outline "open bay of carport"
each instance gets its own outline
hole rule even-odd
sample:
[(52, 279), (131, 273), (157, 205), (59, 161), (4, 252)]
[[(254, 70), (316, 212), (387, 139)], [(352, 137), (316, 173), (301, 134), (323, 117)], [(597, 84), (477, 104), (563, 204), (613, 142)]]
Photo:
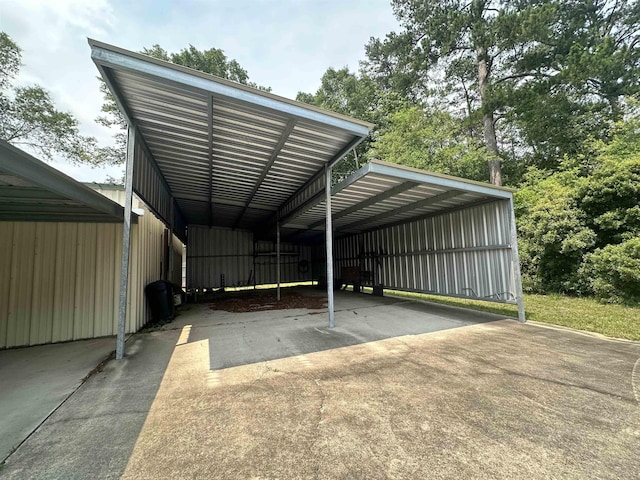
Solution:
[(336, 328), (329, 331), (323, 311), (295, 310), (240, 313), (213, 311), (205, 304), (192, 305), (166, 330), (134, 335), (127, 345), (127, 356), (123, 362), (112, 362), (91, 378), (10, 457), (2, 473), (9, 478), (341, 478), (552, 478), (634, 478), (640, 469), (640, 412), (637, 373), (640, 345), (532, 323), (522, 324), (493, 315), (388, 297), (380, 298), (339, 291), (336, 297)]

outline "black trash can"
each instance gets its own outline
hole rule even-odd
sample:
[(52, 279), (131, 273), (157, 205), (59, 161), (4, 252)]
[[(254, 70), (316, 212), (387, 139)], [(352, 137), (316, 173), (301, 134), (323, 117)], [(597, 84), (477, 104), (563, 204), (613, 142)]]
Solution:
[(175, 314), (172, 285), (169, 281), (160, 280), (148, 284), (145, 288), (145, 293), (151, 312), (152, 321), (155, 323), (168, 323), (174, 318)]

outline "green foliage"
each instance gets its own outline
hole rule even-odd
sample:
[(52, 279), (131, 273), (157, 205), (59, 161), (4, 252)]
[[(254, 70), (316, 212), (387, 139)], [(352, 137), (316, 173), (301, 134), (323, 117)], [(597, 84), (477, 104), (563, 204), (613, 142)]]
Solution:
[(389, 33), (384, 39), (372, 38), (366, 47), (365, 71), (383, 90), (397, 92), (414, 103), (433, 103), (438, 101), (453, 114), (465, 117), (470, 137), (483, 139), (489, 151), (500, 156), (503, 162), (517, 163), (504, 166), (514, 183), (527, 165), (556, 170), (564, 157), (585, 154), (589, 138), (610, 138), (612, 124), (621, 119), (622, 101), (640, 90), (640, 1), (578, 0), (463, 0), (440, 1), (393, 0), (392, 6), (401, 26), (401, 31)]
[(592, 253), (587, 255), (579, 273), (589, 285), (597, 297), (607, 302), (614, 303), (640, 303), (640, 237), (635, 237), (618, 244), (611, 244), (596, 250)]
[(396, 15), (402, 26), (402, 32), (388, 34), (384, 40), (372, 39), (366, 47), (367, 61), (364, 68), (384, 89), (400, 91), (410, 99), (427, 101), (434, 89), (452, 104), (465, 106), (461, 113), (466, 117), (470, 135), (482, 137), (488, 152), (487, 158), (492, 183), (502, 183), (502, 175), (498, 157), (509, 158), (500, 148), (498, 119), (507, 119), (508, 102), (517, 86), (540, 75), (538, 63), (544, 56), (538, 51), (542, 41), (548, 37), (556, 8), (552, 0), (508, 1), (474, 0), (469, 2), (460, 0), (438, 1), (393, 0), (392, 4)]
[(599, 234), (596, 246), (600, 247), (613, 243), (617, 243), (640, 236), (640, 154), (630, 158), (622, 160), (616, 156), (612, 158), (607, 156), (595, 167), (593, 172), (579, 188), (576, 193), (581, 210), (586, 214), (590, 227)]
[(462, 122), (446, 112), (436, 110), (428, 113), (416, 106), (392, 114), (387, 125), (382, 129), (377, 140), (367, 154), (368, 158), (375, 158), (399, 164), (476, 180), (486, 180), (487, 176), (486, 150), (480, 143), (468, 138)]
[[(390, 114), (406, 105), (395, 93), (386, 94), (379, 89), (374, 81), (364, 74), (359, 75), (352, 72), (346, 67), (337, 70), (331, 67), (322, 75), (321, 84), (315, 94), (301, 92), (297, 94), (296, 100), (338, 113), (374, 123), (376, 127), (372, 133), (373, 138), (378, 135), (378, 128), (382, 128), (387, 123)], [(356, 154), (350, 153), (333, 168), (334, 181), (339, 181), (357, 169), (363, 162), (363, 158), (370, 147), (372, 140), (371, 136), (361, 143), (356, 150)]]
[(547, 3), (545, 10), (552, 15), (543, 15), (532, 27), (537, 33), (532, 37), (535, 41), (508, 60), (513, 65), (512, 80), (495, 86), (494, 93), (505, 110), (505, 122), (517, 127), (527, 151), (524, 156), (527, 162), (545, 168), (557, 169), (562, 157), (584, 154), (590, 138), (610, 138), (612, 125), (621, 119), (624, 100), (640, 91), (640, 31), (637, 27), (640, 16), (640, 3), (636, 0), (625, 2), (602, 0), (555, 0)]
[(0, 70), (0, 91), (2, 91), (9, 87), (11, 82), (18, 73), (21, 65), (21, 50), (17, 44), (4, 32), (0, 32), (0, 64), (2, 67)]
[(95, 138), (80, 135), (77, 121), (70, 113), (59, 111), (55, 106), (48, 92), (38, 85), (22, 87), (14, 87), (13, 82), (21, 67), (21, 51), (17, 44), (4, 32), (0, 32), (0, 110), (0, 138), (19, 147), (26, 147), (45, 159), (50, 160), (56, 155), (60, 155), (75, 163), (94, 163), (100, 152)]
[(634, 114), (615, 126), (613, 139), (608, 143), (601, 141), (589, 143), (590, 155), (564, 159), (556, 172), (531, 168), (516, 196), (516, 204), (524, 283), (528, 290), (542, 292), (565, 292), (577, 294), (596, 294), (611, 301), (617, 300), (636, 301), (631, 292), (635, 280), (629, 276), (634, 267), (637, 273), (635, 242), (640, 236), (640, 135), (638, 115)]
[(596, 234), (588, 227), (586, 214), (577, 207), (576, 188), (580, 181), (574, 170), (549, 175), (547, 171), (533, 169), (526, 175), (524, 186), (515, 194), (515, 204), (518, 221), (518, 229), (522, 268), (523, 285), (528, 291), (577, 293), (580, 286), (577, 280), (577, 273), (585, 251), (593, 247), (596, 241)]

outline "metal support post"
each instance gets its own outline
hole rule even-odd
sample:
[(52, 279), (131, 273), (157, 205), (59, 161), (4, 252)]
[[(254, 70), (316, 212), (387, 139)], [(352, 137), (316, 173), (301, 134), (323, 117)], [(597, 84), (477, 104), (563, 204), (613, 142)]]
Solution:
[(326, 248), (327, 268), (326, 268), (328, 302), (329, 328), (334, 328), (335, 324), (334, 317), (334, 295), (333, 260), (333, 253), (332, 249), (333, 237), (331, 207), (331, 167), (327, 166), (325, 168), (325, 183), (326, 205), (326, 228), (325, 232), (326, 244)]
[(170, 205), (169, 223), (168, 234), (168, 248), (169, 252), (168, 267), (168, 276), (167, 280), (173, 283), (174, 279), (173, 275), (175, 266), (174, 263), (173, 237), (174, 213), (174, 203), (175, 201), (172, 195)]
[(278, 220), (277, 225), (277, 246), (276, 250), (277, 262), (277, 301), (280, 301), (281, 297), (281, 289), (280, 285), (281, 279), (281, 270), (280, 247), (281, 249), (280, 242), (280, 223)]
[(518, 320), (521, 322), (526, 322), (524, 300), (523, 294), (520, 264), (517, 240), (517, 233), (513, 197), (511, 197), (508, 201), (510, 213), (510, 232), (511, 240), (512, 262), (512, 267), (516, 292), (516, 298), (518, 309)]
[(131, 226), (132, 204), (133, 190), (132, 192), (134, 163), (135, 141), (135, 129), (129, 125), (127, 142), (125, 188), (125, 199), (121, 265), (121, 273), (119, 299), (116, 351), (116, 359), (120, 361), (124, 356), (125, 329), (127, 312), (127, 303), (129, 272), (130, 243), (131, 237)]

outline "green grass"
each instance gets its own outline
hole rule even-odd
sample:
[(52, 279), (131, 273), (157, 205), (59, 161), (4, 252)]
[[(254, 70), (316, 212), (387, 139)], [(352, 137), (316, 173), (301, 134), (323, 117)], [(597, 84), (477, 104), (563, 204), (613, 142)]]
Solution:
[[(559, 295), (525, 295), (525, 307), (527, 319), (535, 321), (564, 326), (581, 330), (599, 333), (607, 336), (635, 340), (640, 340), (640, 307), (634, 307), (601, 303), (594, 299), (586, 298), (577, 298)], [(423, 294), (385, 290), (385, 294), (418, 299), (432, 302), (490, 312), (512, 317), (517, 317), (517, 306), (471, 300), (443, 297)]]

